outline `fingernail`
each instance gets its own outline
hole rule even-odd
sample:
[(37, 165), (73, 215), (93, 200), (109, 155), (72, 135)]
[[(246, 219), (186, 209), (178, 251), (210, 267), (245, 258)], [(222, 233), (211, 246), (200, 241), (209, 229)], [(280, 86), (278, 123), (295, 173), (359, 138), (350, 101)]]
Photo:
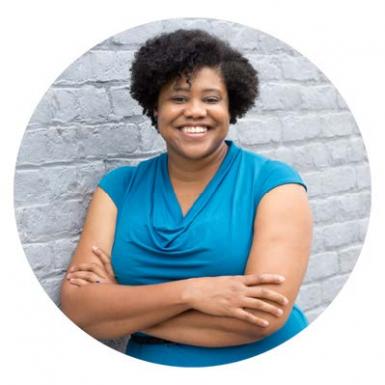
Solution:
[(98, 247), (96, 246), (92, 246), (92, 250), (97, 251), (98, 249)]
[(283, 313), (284, 312), (280, 309), (277, 310), (277, 315), (281, 316)]
[(283, 282), (284, 280), (285, 282), (285, 277), (281, 276), (278, 276), (279, 281)]
[(67, 274), (67, 279), (70, 279), (71, 278), (71, 274)]
[(265, 327), (269, 326), (269, 322), (267, 321), (262, 321), (262, 326)]

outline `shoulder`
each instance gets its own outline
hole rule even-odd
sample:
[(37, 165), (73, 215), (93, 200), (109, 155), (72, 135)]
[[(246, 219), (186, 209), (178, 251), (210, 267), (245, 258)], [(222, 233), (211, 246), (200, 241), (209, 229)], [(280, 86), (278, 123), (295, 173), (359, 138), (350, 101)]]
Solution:
[(108, 171), (101, 179), (97, 185), (108, 194), (118, 209), (120, 206), (127, 191), (139, 181), (150, 174), (150, 169), (155, 170), (159, 160), (163, 154), (143, 161), (134, 166), (122, 166)]
[(297, 184), (303, 186), (306, 190), (307, 188), (301, 176), (295, 168), (288, 164), (278, 160), (274, 160), (260, 154), (255, 153), (249, 150), (241, 148), (242, 162), (249, 175), (253, 178), (253, 182), (256, 189), (256, 196), (258, 200), (269, 191), (279, 186), (287, 184)]
[(107, 193), (114, 203), (118, 209), (125, 193), (133, 178), (136, 170), (136, 166), (123, 166), (111, 170), (105, 174), (99, 182), (98, 186)]

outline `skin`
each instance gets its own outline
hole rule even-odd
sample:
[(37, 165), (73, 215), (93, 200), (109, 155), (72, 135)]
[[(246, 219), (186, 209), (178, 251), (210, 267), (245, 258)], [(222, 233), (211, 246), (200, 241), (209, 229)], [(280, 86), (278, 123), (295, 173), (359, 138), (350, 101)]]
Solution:
[[(107, 194), (98, 188), (94, 194), (80, 240), (62, 287), (62, 309), (75, 322), (89, 333), (98, 338), (112, 338), (140, 331), (176, 342), (202, 346), (231, 346), (255, 341), (272, 333), (281, 327), (287, 319), (303, 278), (310, 250), (312, 219), (305, 191), (301, 186), (290, 184), (275, 188), (264, 196), (259, 204), (254, 223), (254, 236), (244, 276), (197, 278), (156, 285), (136, 286), (118, 285), (114, 278), (109, 256), (111, 252), (115, 228), (116, 208)], [(160, 93), (156, 112), (159, 132), (167, 143), (169, 175), (183, 215), (185, 215), (217, 170), (227, 151), (227, 146), (224, 141), (229, 127), (228, 97), (226, 87), (218, 70), (211, 68), (203, 68), (192, 75), (191, 87), (185, 78), (177, 79), (164, 86)], [(193, 137), (183, 134), (182, 126), (205, 126), (209, 128), (205, 135)]]

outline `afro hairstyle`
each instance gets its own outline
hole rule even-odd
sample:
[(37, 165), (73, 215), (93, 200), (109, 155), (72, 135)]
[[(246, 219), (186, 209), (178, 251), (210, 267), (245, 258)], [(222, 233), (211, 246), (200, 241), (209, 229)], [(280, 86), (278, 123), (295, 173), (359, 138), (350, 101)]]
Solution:
[(196, 29), (179, 29), (170, 33), (163, 33), (147, 40), (136, 52), (131, 68), (131, 85), (130, 90), (131, 96), (143, 107), (143, 113), (149, 117), (153, 125), (157, 127), (157, 121), (154, 112), (156, 108), (161, 88), (170, 81), (185, 75), (189, 81), (193, 73), (203, 67), (218, 68), (224, 80), (229, 98), (230, 123), (233, 124), (253, 106), (258, 95), (258, 81), (257, 72), (245, 57), (226, 42), (202, 30)]

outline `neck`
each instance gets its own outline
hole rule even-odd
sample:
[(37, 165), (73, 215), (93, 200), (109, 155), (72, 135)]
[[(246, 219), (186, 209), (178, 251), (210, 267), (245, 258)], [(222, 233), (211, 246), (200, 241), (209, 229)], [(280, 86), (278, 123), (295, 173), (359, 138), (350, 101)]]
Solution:
[(218, 168), (225, 156), (228, 150), (227, 143), (223, 142), (214, 153), (202, 159), (192, 160), (186, 159), (177, 155), (169, 156), (168, 159), (168, 167), (170, 178), (177, 181), (187, 183), (204, 181), (208, 178), (211, 178)]

